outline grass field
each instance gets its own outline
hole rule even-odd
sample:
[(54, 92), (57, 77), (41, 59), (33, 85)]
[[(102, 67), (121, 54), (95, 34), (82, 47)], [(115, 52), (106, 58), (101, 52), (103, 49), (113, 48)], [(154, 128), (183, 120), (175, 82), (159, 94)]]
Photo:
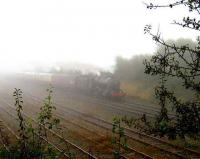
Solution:
[(125, 92), (126, 92), (128, 96), (135, 98), (137, 98), (141, 100), (150, 101), (152, 101), (153, 94), (154, 92), (154, 88), (144, 88), (144, 84), (139, 82), (134, 82), (130, 83), (132, 82), (123, 81), (121, 84), (121, 89)]

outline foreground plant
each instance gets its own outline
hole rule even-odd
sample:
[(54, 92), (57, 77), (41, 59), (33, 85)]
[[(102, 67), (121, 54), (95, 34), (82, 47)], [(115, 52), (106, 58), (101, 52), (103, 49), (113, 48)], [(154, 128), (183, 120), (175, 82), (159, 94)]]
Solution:
[(64, 153), (68, 153), (71, 159), (76, 157), (71, 153), (70, 152), (69, 148), (67, 148), (67, 152), (63, 151), (62, 153), (58, 153), (53, 147), (46, 143), (45, 143), (43, 139), (49, 140), (48, 139), (47, 129), (51, 130), (54, 129), (60, 129), (59, 126), (60, 120), (54, 117), (53, 114), (53, 110), (56, 110), (55, 106), (53, 106), (52, 97), (52, 88), (49, 88), (48, 90), (47, 88), (48, 96), (45, 98), (43, 106), (39, 109), (41, 110), (38, 116), (36, 124), (32, 119), (29, 119), (23, 115), (23, 106), (22, 91), (19, 89), (15, 89), (13, 95), (15, 98), (15, 103), (17, 114), (17, 120), (19, 124), (19, 138), (20, 136), (19, 142), (14, 145), (10, 146), (8, 151), (6, 148), (0, 148), (0, 158), (11, 159), (32, 159), (57, 159), (61, 158), (63, 152)]
[(20, 89), (16, 89), (15, 87), (15, 90), (13, 94), (13, 95), (15, 99), (15, 103), (17, 114), (19, 126), (19, 138), (20, 136), (19, 141), (19, 145), (18, 145), (20, 149), (19, 152), (19, 157), (23, 159), (23, 158), (27, 158), (29, 157), (28, 153), (29, 155), (28, 148), (28, 138), (26, 122), (23, 115), (22, 116), (22, 112), (23, 108), (22, 110), (23, 103), (22, 96), (22, 91)]
[(122, 150), (127, 150), (127, 137), (126, 139), (124, 128), (122, 126), (123, 119), (118, 117), (114, 117), (113, 120), (112, 131), (113, 135), (112, 137), (112, 141), (114, 152), (114, 159), (120, 159), (122, 154)]
[[(161, 109), (160, 114), (155, 121), (152, 133), (161, 136), (167, 136), (174, 139), (178, 136), (184, 140), (188, 136), (195, 138), (200, 138), (200, 39), (198, 36), (197, 38), (195, 47), (190, 47), (187, 43), (179, 46), (173, 43), (172, 44), (168, 43), (161, 38), (160, 33), (154, 34), (151, 31), (151, 26), (147, 25), (145, 28), (145, 32), (152, 36), (153, 40), (160, 45), (165, 49), (156, 54), (149, 60), (145, 60), (145, 73), (149, 74), (153, 76), (160, 76), (160, 84), (156, 87), (155, 92), (156, 97), (160, 102)], [(188, 9), (190, 13), (195, 13), (200, 15), (200, 5), (199, 0), (178, 0), (166, 5), (158, 5), (150, 4), (146, 7), (150, 9), (155, 9), (165, 7), (174, 8), (177, 6), (184, 6)], [(176, 91), (169, 90), (167, 86), (168, 79), (177, 79), (185, 91), (190, 91), (191, 99), (179, 99), (176, 94)], [(198, 19), (189, 17), (184, 17), (182, 22), (178, 22), (174, 21), (174, 23), (187, 29), (194, 30), (198, 33), (200, 30), (200, 22)], [(172, 108), (176, 114), (174, 119), (169, 119), (167, 109), (167, 105), (172, 107)]]
[(57, 109), (56, 108), (53, 104), (52, 97), (52, 92), (53, 94), (52, 87), (51, 87), (47, 89), (47, 92), (48, 94), (44, 101), (43, 105), (40, 109), (40, 111), (39, 115), (37, 119), (38, 124), (38, 128), (36, 129), (37, 137), (38, 143), (37, 141), (37, 146), (41, 153), (42, 156), (42, 152), (46, 149), (46, 142), (45, 144), (43, 139), (42, 141), (41, 138), (45, 138), (48, 139), (47, 133), (47, 129), (50, 130), (51, 130), (55, 127), (56, 128), (58, 128), (60, 121), (59, 119), (53, 117), (53, 110)]

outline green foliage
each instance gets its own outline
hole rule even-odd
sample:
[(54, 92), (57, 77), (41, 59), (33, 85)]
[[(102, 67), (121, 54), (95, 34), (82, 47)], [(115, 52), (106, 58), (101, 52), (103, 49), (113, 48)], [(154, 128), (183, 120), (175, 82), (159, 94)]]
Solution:
[(55, 118), (53, 118), (52, 111), (57, 109), (56, 108), (53, 104), (52, 97), (53, 90), (52, 92), (52, 87), (51, 87), (47, 89), (48, 96), (45, 98), (44, 103), (42, 107), (39, 109), (41, 110), (38, 117), (38, 122), (42, 124), (44, 126), (50, 128), (48, 129), (52, 129), (55, 125), (55, 128), (59, 123), (60, 122), (59, 119)]
[(40, 138), (48, 138), (47, 133), (47, 127), (50, 130), (58, 126), (59, 122), (60, 122), (59, 119), (53, 117), (52, 111), (56, 109), (54, 105), (53, 106), (52, 97), (53, 90), (52, 92), (52, 87), (51, 87), (47, 89), (47, 92), (48, 94), (43, 103), (43, 105), (40, 109), (40, 111), (37, 121), (38, 119), (38, 128), (36, 129), (37, 139), (38, 141), (37, 146), (40, 150), (40, 152), (42, 152), (46, 149), (46, 145), (45, 142)]
[(136, 120), (137, 119), (132, 118), (128, 118), (126, 115), (122, 117), (121, 120), (121, 121), (127, 125), (129, 127), (133, 126), (135, 124)]
[(125, 135), (124, 129), (121, 125), (122, 119), (118, 118), (119, 117), (114, 117), (113, 119), (112, 134), (113, 132), (112, 143), (114, 147), (114, 159), (120, 159), (121, 157), (121, 153), (122, 149), (125, 149), (126, 151), (127, 147), (127, 139)]
[(0, 157), (3, 158), (9, 158), (7, 157), (8, 155), (8, 151), (4, 148), (0, 148)]
[(19, 124), (19, 135), (20, 139), (19, 141), (19, 145), (20, 151), (19, 149), (20, 157), (21, 159), (26, 158), (28, 158), (28, 140), (27, 136), (26, 125), (25, 120), (22, 114), (22, 112), (23, 108), (22, 110), (23, 103), (22, 96), (22, 91), (20, 89), (16, 89), (16, 87), (14, 92), (13, 95), (15, 98), (15, 104), (18, 118)]
[[(155, 34), (151, 33), (151, 27), (152, 26), (148, 25), (144, 28), (145, 32), (151, 35), (154, 41), (164, 48), (155, 55), (149, 60), (145, 60), (145, 73), (149, 74), (153, 76), (158, 76), (160, 79), (160, 84), (156, 87), (155, 92), (156, 97), (159, 101), (161, 108), (160, 114), (157, 118), (152, 129), (152, 133), (154, 133), (160, 136), (164, 136), (166, 135), (170, 138), (175, 138), (178, 136), (185, 139), (185, 136), (198, 137), (200, 136), (200, 81), (200, 40), (198, 37), (196, 43), (192, 47), (188, 44), (177, 45), (174, 43), (169, 43), (165, 41), (160, 37), (160, 33)], [(199, 1), (195, 0), (182, 0), (166, 5), (157, 5), (151, 4), (147, 5), (147, 8), (151, 8), (168, 7), (172, 8), (179, 5), (183, 5), (188, 8), (190, 12), (196, 12), (200, 15), (200, 8)], [(176, 94), (176, 90), (170, 90), (167, 86), (168, 81), (174, 78), (179, 80), (179, 84), (183, 87), (184, 91), (188, 91), (192, 92), (190, 96), (193, 98), (180, 100)], [(181, 23), (175, 21), (174, 23), (194, 30), (199, 31), (200, 21), (189, 17), (184, 17)], [(167, 104), (172, 106), (172, 108), (176, 114), (176, 118), (169, 120), (166, 107)]]
[(115, 75), (121, 79), (122, 80), (131, 82), (134, 81), (139, 81), (141, 80), (145, 82), (148, 77), (145, 73), (144, 75), (144, 68), (143, 62), (145, 58), (149, 58), (149, 56), (142, 55), (138, 55), (136, 56), (131, 57), (133, 58), (127, 59), (122, 57), (118, 57), (116, 58), (115, 71)]
[[(128, 95), (141, 98), (142, 99), (146, 99), (150, 102), (154, 101), (154, 87), (156, 87), (158, 82), (160, 81), (158, 76), (150, 76), (145, 73), (145, 65), (143, 64), (145, 61), (150, 61), (151, 57), (150, 55), (137, 55), (128, 59), (121, 57), (117, 57), (116, 59), (115, 70), (114, 74), (122, 81), (122, 85), (121, 85), (124, 91), (128, 93)], [(186, 91), (184, 87), (180, 84), (181, 80), (175, 77), (168, 77), (166, 83), (166, 87), (172, 90), (176, 90), (176, 93), (175, 91), (177, 97), (183, 99), (190, 99), (193, 97), (193, 93), (190, 89)], [(190, 39), (180, 38), (181, 39), (174, 40), (170, 39), (165, 42), (171, 45), (173, 45), (174, 44), (179, 47), (186, 45), (194, 50), (197, 44), (196, 42)], [(165, 51), (165, 47), (157, 42), (157, 48), (156, 53), (152, 54), (154, 55), (163, 54)], [(179, 56), (175, 56), (174, 58), (180, 63), (184, 65), (184, 61), (179, 58)], [(189, 60), (191, 60), (190, 53), (186, 52), (184, 56)]]
[[(15, 97), (15, 104), (18, 118), (19, 128), (19, 136), (20, 138), (18, 143), (9, 146), (9, 149), (4, 148), (0, 148), (0, 158), (11, 159), (9, 158), (16, 159), (25, 159), (29, 158), (40, 159), (58, 159), (63, 155), (59, 153), (53, 147), (43, 141), (44, 137), (47, 141), (48, 140), (47, 129), (51, 130), (51, 129), (55, 128), (60, 130), (59, 126), (60, 120), (56, 118), (53, 117), (53, 113), (52, 111), (56, 109), (53, 105), (52, 98), (52, 88), (48, 88), (50, 89), (47, 89), (48, 94), (47, 98), (45, 98), (43, 106), (39, 109), (41, 110), (38, 116), (37, 123), (33, 124), (33, 120), (32, 119), (28, 119), (23, 116), (23, 108), (22, 91), (19, 89), (15, 89), (13, 96)], [(66, 152), (63, 151), (62, 153), (67, 153), (70, 159), (74, 159), (75, 155), (71, 153), (70, 154), (70, 150), (67, 146), (67, 148)], [(64, 141), (59, 141), (62, 142)]]

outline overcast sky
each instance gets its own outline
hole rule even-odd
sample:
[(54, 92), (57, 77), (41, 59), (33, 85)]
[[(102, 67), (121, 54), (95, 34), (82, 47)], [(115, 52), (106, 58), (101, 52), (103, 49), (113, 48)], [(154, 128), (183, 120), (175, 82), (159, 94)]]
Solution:
[[(197, 35), (195, 32), (186, 32), (186, 30), (174, 25), (169, 24), (175, 19), (181, 20), (184, 15), (187, 15), (183, 8), (171, 9), (147, 10), (141, 0), (36, 0), (32, 1), (28, 0), (2, 0), (0, 3), (0, 55), (1, 53), (0, 64), (1, 69), (19, 68), (19, 63), (25, 67), (30, 63), (38, 62), (46, 64), (56, 62), (79, 61), (87, 63), (95, 64), (99, 66), (108, 67), (114, 64), (114, 60), (117, 55), (121, 55), (125, 57), (130, 57), (136, 54), (152, 53), (155, 49), (155, 45), (151, 38), (143, 33), (143, 29), (146, 24), (152, 24), (155, 31), (160, 25), (160, 30), (165, 39), (171, 38), (176, 39), (181, 37), (194, 39)], [(149, 2), (144, 0), (142, 1)]]

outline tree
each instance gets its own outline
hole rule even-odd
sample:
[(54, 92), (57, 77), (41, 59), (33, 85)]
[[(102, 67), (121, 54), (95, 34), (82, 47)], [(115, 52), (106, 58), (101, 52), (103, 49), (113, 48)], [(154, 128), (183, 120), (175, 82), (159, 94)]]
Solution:
[(136, 55), (129, 59), (127, 59), (122, 57), (118, 57), (116, 58), (115, 73), (120, 79), (130, 81), (130, 82), (132, 81), (141, 80), (145, 79), (146, 75), (143, 71), (144, 69), (144, 64), (143, 66), (142, 61), (146, 58), (148, 58), (148, 56), (144, 55)]
[[(165, 48), (156, 54), (157, 55), (152, 56), (150, 60), (145, 60), (145, 73), (149, 74), (153, 76), (159, 76), (160, 80), (159, 85), (155, 89), (155, 94), (157, 98), (161, 107), (159, 116), (157, 116), (156, 120), (153, 126), (150, 130), (154, 133), (161, 136), (165, 136), (166, 135), (171, 138), (175, 138), (178, 136), (184, 139), (187, 136), (196, 137), (200, 137), (200, 39), (198, 36), (196, 41), (196, 45), (193, 47), (187, 44), (183, 44), (178, 46), (174, 43), (169, 43), (165, 41), (161, 38), (160, 33), (154, 34), (150, 31), (152, 27), (150, 25), (146, 25), (144, 29), (145, 33), (149, 34), (153, 39), (157, 43)], [(147, 4), (147, 9), (155, 9), (167, 7), (172, 8), (181, 5), (185, 6), (185, 8), (189, 10), (189, 17), (183, 17), (182, 22), (174, 21), (174, 25), (175, 24), (188, 29), (195, 30), (198, 32), (200, 31), (200, 20), (191, 17), (190, 14), (191, 12), (195, 12), (200, 15), (200, 0), (178, 0), (170, 4), (164, 5)], [(189, 90), (193, 92), (192, 99), (188, 100), (181, 100), (176, 96), (175, 91), (170, 90), (165, 86), (169, 78), (174, 78), (180, 80), (182, 85), (185, 90)], [(175, 118), (171, 120), (168, 116), (166, 105), (171, 105), (174, 110), (176, 114)]]

